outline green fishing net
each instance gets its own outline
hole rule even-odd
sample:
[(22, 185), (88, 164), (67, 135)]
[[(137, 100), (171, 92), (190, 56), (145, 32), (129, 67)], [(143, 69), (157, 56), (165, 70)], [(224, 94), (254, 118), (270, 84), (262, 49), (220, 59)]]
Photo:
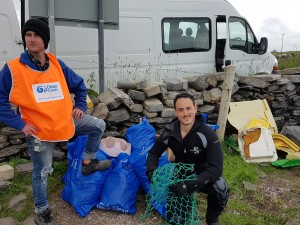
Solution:
[(195, 175), (190, 175), (194, 173), (193, 172), (194, 165), (190, 164), (176, 163), (170, 163), (156, 169), (153, 175), (150, 190), (148, 194), (146, 199), (147, 205), (146, 209), (142, 218), (148, 218), (152, 213), (153, 209), (165, 208), (165, 218), (164, 218), (167, 222), (167, 224), (178, 225), (195, 225), (201, 223), (198, 208), (197, 202), (195, 201), (194, 194), (189, 194), (187, 193), (182, 196), (176, 196), (173, 192), (169, 190), (169, 186), (176, 184), (176, 183), (188, 180), (195, 180)]

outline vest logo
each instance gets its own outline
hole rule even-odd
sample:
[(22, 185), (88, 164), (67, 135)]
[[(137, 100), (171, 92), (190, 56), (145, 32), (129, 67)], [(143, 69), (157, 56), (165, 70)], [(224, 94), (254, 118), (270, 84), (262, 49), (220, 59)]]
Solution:
[(194, 148), (189, 151), (194, 152), (194, 154), (198, 154), (201, 152), (199, 151), (203, 151), (197, 147), (199, 146), (195, 146)]
[(58, 85), (52, 85), (48, 84), (48, 85), (41, 86), (37, 86), (37, 91), (38, 93), (42, 93), (45, 92), (43, 93), (50, 92), (57, 92), (58, 90)]
[(35, 98), (38, 103), (43, 102), (47, 102), (59, 100), (64, 99), (64, 96), (59, 82), (54, 82), (50, 83), (34, 84), (32, 86), (32, 90)]

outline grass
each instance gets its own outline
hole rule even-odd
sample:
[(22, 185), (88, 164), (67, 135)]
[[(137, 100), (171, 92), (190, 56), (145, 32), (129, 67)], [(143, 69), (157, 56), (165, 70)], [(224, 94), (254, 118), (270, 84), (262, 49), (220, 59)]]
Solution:
[[(292, 52), (285, 52), (285, 54), (289, 55), (293, 54), (293, 57), (282, 58), (278, 58), (278, 65), (280, 70), (289, 68), (300, 67), (300, 51), (294, 51)], [(277, 52), (272, 54), (276, 57), (283, 54), (284, 53)]]
[[(34, 210), (33, 203), (33, 198), (31, 186), (32, 182), (31, 181), (31, 174), (21, 173), (16, 172), (14, 177), (11, 181), (11, 185), (7, 188), (1, 189), (0, 194), (0, 204), (1, 202), (0, 218), (10, 217), (17, 221), (16, 225), (21, 225), (24, 220), (29, 217), (33, 215)], [(63, 161), (59, 162), (53, 162), (54, 171), (49, 177), (49, 181), (48, 192), (56, 192), (62, 186), (61, 179), (67, 169), (67, 161)], [(9, 208), (9, 202), (11, 198), (19, 194), (26, 194), (27, 198), (23, 204), (22, 210), (19, 211)], [(9, 160), (9, 165), (16, 167), (18, 164), (28, 162), (28, 160), (21, 159), (20, 157), (14, 157)]]

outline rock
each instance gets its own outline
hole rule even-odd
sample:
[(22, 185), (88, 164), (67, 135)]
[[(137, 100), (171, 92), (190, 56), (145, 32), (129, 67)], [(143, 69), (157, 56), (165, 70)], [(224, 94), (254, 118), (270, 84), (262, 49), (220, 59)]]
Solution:
[(11, 182), (9, 181), (1, 181), (0, 179), (0, 189), (4, 189), (10, 186), (11, 184)]
[(32, 162), (30, 162), (26, 163), (18, 164), (16, 167), (16, 171), (20, 173), (28, 173), (28, 174), (32, 172), (33, 170), (33, 166)]
[(254, 184), (248, 181), (243, 181), (242, 183), (244, 184), (244, 188), (248, 190), (255, 191), (257, 190), (257, 185)]
[(28, 144), (24, 143), (20, 145), (15, 145), (11, 146), (1, 149), (0, 150), (0, 158), (6, 157), (9, 156), (14, 155), (22, 151), (27, 149), (27, 145)]
[(144, 101), (143, 105), (146, 111), (147, 110), (149, 112), (161, 112), (163, 109), (163, 105), (161, 101), (159, 99), (155, 98), (151, 97), (153, 98), (149, 98)]
[(106, 119), (109, 113), (109, 111), (107, 105), (103, 103), (101, 103), (97, 104), (94, 108), (94, 112), (93, 110), (92, 116), (94, 116), (100, 119), (104, 119), (102, 120)]
[(30, 217), (26, 219), (23, 223), (23, 225), (36, 225), (36, 223), (34, 221), (34, 217)]
[(14, 219), (10, 217), (6, 217), (8, 218), (0, 218), (0, 224), (3, 225), (15, 225), (16, 223)]
[(20, 194), (18, 195), (13, 197), (9, 202), (8, 208), (12, 208), (17, 211), (18, 211), (22, 210), (23, 204), (27, 198), (27, 195), (25, 194)]
[(0, 166), (0, 181), (6, 181), (12, 179), (14, 176), (14, 168), (11, 166), (7, 164)]
[(171, 78), (164, 81), (164, 82), (166, 85), (167, 90), (170, 91), (180, 91), (187, 90), (188, 88), (188, 81), (186, 80)]

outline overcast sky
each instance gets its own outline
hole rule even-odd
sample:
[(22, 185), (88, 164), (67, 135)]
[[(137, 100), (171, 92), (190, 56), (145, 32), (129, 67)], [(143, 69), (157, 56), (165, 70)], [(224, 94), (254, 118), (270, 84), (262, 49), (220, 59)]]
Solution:
[(296, 4), (297, 0), (253, 0), (249, 1), (241, 0), (228, 0), (239, 12), (242, 16), (246, 17), (259, 41), (261, 37), (267, 37), (268, 39), (269, 46), (268, 50), (271, 51), (276, 50), (281, 52), (281, 47), (285, 51), (300, 51), (300, 17), (299, 8)]
[[(268, 39), (269, 46), (268, 50), (271, 51), (275, 50), (280, 51), (300, 51), (300, 16), (299, 9), (296, 5), (297, 0), (247, 0), (249, 1), (241, 0), (228, 0), (240, 13), (244, 17), (248, 20), (258, 40), (262, 37), (267, 37)], [(20, 0), (13, 0), (18, 7)]]

